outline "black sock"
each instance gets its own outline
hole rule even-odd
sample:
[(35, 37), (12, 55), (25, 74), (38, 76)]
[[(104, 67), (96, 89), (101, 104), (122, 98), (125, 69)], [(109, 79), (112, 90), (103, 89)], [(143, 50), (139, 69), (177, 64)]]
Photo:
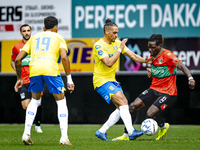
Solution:
[(165, 123), (164, 121), (158, 113), (157, 115), (155, 115), (153, 119), (156, 121), (159, 127), (163, 127)]
[(38, 106), (37, 113), (36, 112), (35, 122), (36, 126), (40, 126), (41, 121), (42, 117), (42, 110), (41, 106)]

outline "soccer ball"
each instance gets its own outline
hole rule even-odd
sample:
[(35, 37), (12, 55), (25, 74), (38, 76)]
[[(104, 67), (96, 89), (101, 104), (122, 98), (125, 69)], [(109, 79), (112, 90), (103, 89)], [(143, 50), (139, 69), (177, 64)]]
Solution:
[(158, 129), (158, 125), (156, 121), (152, 119), (147, 119), (143, 121), (141, 125), (141, 130), (142, 130), (144, 134), (149, 135), (149, 136), (155, 134), (156, 133)]

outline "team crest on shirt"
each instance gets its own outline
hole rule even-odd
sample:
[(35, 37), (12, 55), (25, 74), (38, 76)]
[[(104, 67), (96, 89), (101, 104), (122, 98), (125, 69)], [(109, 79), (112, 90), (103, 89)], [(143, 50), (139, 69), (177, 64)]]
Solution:
[(103, 55), (103, 51), (101, 50), (99, 50), (98, 53), (98, 55), (102, 56)]
[(115, 45), (113, 47), (115, 53), (117, 50), (117, 45)]
[(172, 54), (171, 53), (167, 53), (168, 56)]
[(158, 59), (158, 63), (161, 64), (162, 64), (163, 59), (161, 58), (162, 59)]

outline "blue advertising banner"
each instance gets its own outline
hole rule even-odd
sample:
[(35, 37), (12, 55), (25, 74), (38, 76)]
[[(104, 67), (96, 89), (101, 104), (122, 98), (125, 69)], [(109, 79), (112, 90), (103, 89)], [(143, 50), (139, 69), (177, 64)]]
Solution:
[(106, 19), (108, 18), (117, 24), (119, 28), (119, 32), (118, 36), (122, 38), (124, 37), (133, 38), (148, 38), (151, 34), (156, 33), (160, 33), (166, 38), (175, 38), (196, 37), (200, 37), (200, 0), (164, 0), (160, 1), (156, 0), (136, 0), (132, 1), (128, 0), (110, 0), (92, 1), (72, 0), (72, 38), (103, 37), (103, 27)]

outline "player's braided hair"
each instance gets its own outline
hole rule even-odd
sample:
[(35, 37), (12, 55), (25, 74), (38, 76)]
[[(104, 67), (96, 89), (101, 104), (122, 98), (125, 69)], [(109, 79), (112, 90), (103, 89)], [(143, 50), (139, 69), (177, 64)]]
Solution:
[(105, 34), (105, 30), (111, 27), (116, 26), (118, 27), (117, 24), (116, 24), (109, 19), (106, 19), (104, 27), (104, 32)]
[(44, 21), (44, 25), (46, 29), (51, 29), (58, 25), (58, 21), (57, 18), (56, 18), (53, 16), (49, 16), (45, 18)]
[(150, 37), (149, 41), (156, 41), (156, 45), (157, 45), (161, 44), (161, 46), (164, 41), (164, 39), (161, 34), (154, 34)]
[(20, 32), (22, 32), (22, 28), (28, 26), (29, 26), (31, 30), (31, 27), (27, 24), (23, 24), (20, 28)]

